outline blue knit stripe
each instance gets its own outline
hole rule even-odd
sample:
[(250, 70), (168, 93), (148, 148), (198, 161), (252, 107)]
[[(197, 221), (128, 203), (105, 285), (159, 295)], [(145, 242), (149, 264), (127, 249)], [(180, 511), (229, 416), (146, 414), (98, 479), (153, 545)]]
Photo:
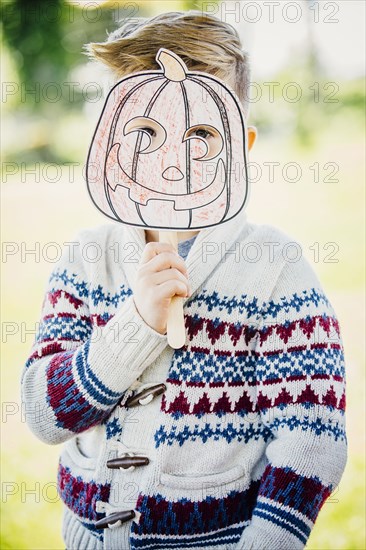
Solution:
[(290, 525), (284, 520), (278, 517), (274, 517), (274, 516), (263, 510), (255, 509), (253, 516), (257, 516), (268, 521), (277, 525), (282, 528), (287, 530), (289, 532), (294, 535), (305, 545), (308, 539), (301, 533), (292, 525)]
[(240, 315), (246, 313), (248, 317), (252, 317), (259, 316), (262, 304), (258, 304), (258, 299), (255, 297), (249, 297), (244, 294), (238, 297), (232, 296), (229, 300), (226, 296), (222, 297), (215, 291), (211, 293), (204, 289), (201, 293), (196, 295), (192, 299), (187, 301), (187, 308), (192, 307), (196, 311), (197, 307), (200, 308), (205, 305), (210, 313), (215, 307), (220, 311), (226, 311), (229, 315), (237, 311)]
[(344, 428), (330, 419), (326, 422), (323, 418), (319, 417), (312, 421), (305, 418), (301, 419), (296, 416), (286, 417), (282, 416), (273, 420), (267, 427), (263, 425), (256, 426), (252, 423), (241, 422), (236, 424), (228, 423), (226, 427), (222, 428), (218, 425), (212, 426), (206, 422), (205, 426), (199, 430), (197, 426), (191, 427), (186, 424), (173, 424), (172, 428), (168, 431), (162, 423), (154, 435), (156, 449), (163, 444), (170, 446), (177, 443), (181, 446), (188, 441), (195, 441), (199, 438), (203, 444), (209, 439), (224, 440), (228, 443), (234, 440), (241, 441), (247, 443), (251, 440), (259, 440), (261, 437), (266, 442), (273, 437), (271, 432), (285, 427), (292, 431), (296, 429), (307, 432), (312, 431), (317, 435), (326, 434), (332, 436), (335, 441), (342, 440), (346, 440), (346, 436)]
[[(86, 342), (82, 348), (76, 352), (75, 363), (80, 380), (90, 396), (101, 404), (107, 406), (113, 406), (117, 402), (121, 395), (110, 390), (93, 374), (87, 361), (87, 358), (89, 350), (89, 342)], [(89, 381), (89, 376), (93, 380)]]
[[(49, 283), (53, 282), (55, 283), (62, 282), (62, 290), (66, 286), (71, 287), (75, 290), (80, 298), (88, 298), (89, 294), (89, 289), (90, 285), (87, 281), (80, 280), (77, 274), (68, 272), (65, 268), (63, 271), (56, 269), (52, 273), (49, 279)], [(53, 292), (59, 288), (57, 287), (50, 287), (50, 292)]]
[(40, 342), (61, 339), (76, 341), (84, 341), (91, 336), (92, 330), (91, 321), (88, 319), (80, 319), (70, 315), (71, 316), (66, 316), (52, 317), (44, 319), (42, 321), (36, 336), (36, 340), (39, 344)]
[(188, 538), (180, 536), (172, 537), (157, 537), (151, 538), (151, 535), (146, 535), (146, 538), (136, 538), (132, 535), (130, 540), (131, 542), (131, 550), (139, 548), (149, 549), (174, 548), (186, 548), (199, 546), (205, 548), (209, 548), (238, 542), (243, 531), (243, 525), (239, 526), (227, 528), (219, 533), (208, 534), (203, 536), (199, 534)]
[(230, 380), (239, 382), (244, 380), (249, 382), (254, 381), (256, 360), (254, 356), (249, 355), (236, 357), (232, 355), (221, 356), (197, 351), (189, 351), (175, 350), (169, 372), (169, 378), (177, 380), (182, 380), (210, 382), (218, 382)]
[(270, 373), (273, 372), (272, 377), (300, 376), (305, 374), (312, 375), (324, 374), (344, 377), (344, 355), (343, 350), (330, 348), (316, 348), (311, 350), (299, 351), (294, 350), (289, 352), (281, 351), (265, 356), (261, 356), (257, 359), (256, 366), (256, 375), (259, 380), (268, 379), (271, 377)]
[(96, 511), (96, 503), (99, 501), (104, 502), (108, 502), (110, 494), (110, 483), (97, 483), (91, 480), (86, 483), (80, 475), (75, 476), (71, 469), (62, 465), (61, 460), (58, 465), (57, 486), (58, 493), (63, 502), (74, 515), (75, 519), (90, 529), (90, 531), (95, 532), (95, 522), (104, 516)]
[[(268, 317), (276, 319), (279, 313), (285, 311), (287, 312), (292, 309), (298, 312), (304, 307), (308, 307), (311, 305), (317, 306), (322, 305), (327, 310), (333, 311), (331, 306), (325, 294), (313, 288), (308, 290), (304, 290), (300, 293), (294, 293), (288, 298), (282, 298), (280, 302), (271, 301), (265, 304), (259, 303), (257, 297), (250, 297), (245, 294), (228, 298), (225, 296), (221, 296), (215, 291), (209, 294), (207, 290), (204, 290), (186, 303), (187, 308), (205, 305), (209, 312), (216, 308), (220, 311), (226, 311), (229, 315), (236, 311), (241, 315), (246, 313), (248, 317), (263, 318), (265, 321)], [(117, 306), (127, 296), (132, 295), (132, 290), (125, 285), (121, 285), (119, 292), (113, 295), (104, 291), (101, 284), (94, 288), (90, 288), (90, 284), (85, 281), (79, 279), (75, 273), (70, 273), (65, 269), (62, 271), (56, 269), (51, 275), (49, 282), (62, 282), (63, 284), (76, 290), (79, 297), (86, 298), (90, 298), (95, 306), (101, 303)], [(49, 290), (53, 291), (57, 289), (56, 287)]]
[(312, 376), (322, 374), (344, 377), (344, 355), (342, 350), (336, 349), (317, 348), (312, 350), (284, 352), (280, 352), (266, 356), (253, 354), (245, 355), (217, 355), (203, 351), (175, 350), (169, 372), (169, 378), (176, 380), (183, 380), (208, 382), (245, 381), (250, 382), (267, 379), (294, 376), (301, 376), (305, 374)]
[[(90, 284), (85, 281), (79, 279), (75, 273), (69, 273), (66, 269), (62, 271), (55, 270), (48, 281), (56, 283), (60, 282), (63, 283), (62, 289), (65, 285), (68, 289), (72, 288), (80, 298), (88, 299), (95, 306), (102, 304), (106, 306), (112, 306), (116, 307), (132, 294), (132, 290), (125, 285), (120, 285), (120, 291), (112, 295), (110, 292), (105, 292), (103, 288), (100, 284), (93, 288), (90, 287)], [(59, 288), (58, 287), (50, 288), (51, 293)]]
[(288, 312), (291, 308), (299, 312), (304, 307), (314, 306), (318, 307), (323, 306), (325, 310), (333, 311), (330, 303), (324, 293), (313, 288), (308, 290), (304, 290), (300, 293), (294, 293), (291, 297), (287, 298), (286, 297), (282, 298), (280, 302), (269, 301), (262, 310), (264, 320), (268, 317), (275, 319), (279, 313), (284, 311)]
[(299, 429), (304, 432), (312, 431), (318, 436), (322, 434), (332, 435), (335, 441), (342, 440), (346, 441), (346, 435), (344, 427), (337, 422), (334, 422), (332, 418), (326, 419), (319, 417), (313, 420), (311, 420), (304, 418), (299, 418), (295, 416), (288, 417), (279, 417), (274, 419), (268, 426), (271, 431), (274, 431), (284, 427), (289, 428), (289, 430)]
[(259, 510), (264, 513), (268, 512), (272, 518), (272, 514), (277, 518), (286, 521), (291, 524), (294, 528), (298, 530), (299, 534), (304, 537), (305, 543), (311, 532), (311, 527), (306, 523), (294, 514), (289, 511), (285, 511), (281, 505), (281, 503), (277, 506), (264, 502), (259, 499), (256, 506), (254, 514), (255, 516)]
[(154, 433), (155, 447), (157, 448), (163, 444), (171, 446), (178, 443), (181, 447), (187, 440), (195, 441), (199, 438), (202, 443), (206, 443), (208, 439), (212, 438), (216, 440), (224, 440), (228, 443), (234, 440), (241, 441), (247, 443), (251, 440), (257, 440), (261, 439), (265, 442), (272, 438), (270, 431), (264, 425), (260, 425), (255, 428), (253, 424), (242, 422), (234, 424), (229, 422), (226, 427), (222, 428), (218, 425), (212, 427), (207, 421), (204, 427), (199, 430), (196, 426), (192, 428), (187, 425), (181, 425), (178, 432), (177, 425), (173, 424), (172, 429), (167, 431), (164, 425), (160, 425), (159, 429)]
[[(80, 354), (82, 352), (85, 357), (83, 361), (84, 365), (85, 380), (90, 377), (91, 382), (102, 392), (115, 400), (121, 397), (121, 392), (115, 392), (111, 390), (101, 382), (93, 372), (90, 367), (87, 360), (90, 349), (90, 340), (84, 343), (83, 350), (80, 350)], [(81, 373), (79, 371), (79, 377)], [(92, 387), (91, 385), (87, 387)]]
[(110, 292), (105, 293), (102, 286), (98, 284), (98, 286), (90, 291), (90, 299), (93, 305), (97, 306), (101, 303), (108, 307), (112, 305), (116, 307), (125, 301), (126, 297), (130, 296), (132, 293), (131, 289), (122, 284), (119, 292), (113, 295), (110, 294)]
[(103, 421), (109, 414), (110, 410), (101, 409), (91, 404), (81, 390), (80, 386), (75, 383), (73, 372), (74, 351), (56, 354), (50, 362), (47, 368), (47, 402), (53, 411), (56, 418), (56, 425), (61, 428), (77, 433), (84, 431), (87, 427), (91, 427)]
[(204, 290), (187, 303), (187, 306), (199, 307), (206, 306), (209, 312), (215, 308), (230, 315), (235, 311), (241, 315), (245, 314), (249, 317), (253, 317), (258, 319), (263, 317), (264, 321), (268, 318), (276, 319), (279, 313), (285, 311), (294, 310), (298, 312), (304, 307), (314, 306), (319, 307), (319, 305), (323, 306), (325, 310), (332, 310), (330, 303), (324, 294), (314, 288), (308, 290), (304, 290), (300, 293), (295, 293), (287, 298), (282, 298), (280, 302), (271, 301), (265, 304), (259, 303), (257, 298), (250, 297), (245, 294), (229, 298), (220, 296), (215, 290), (212, 294)]

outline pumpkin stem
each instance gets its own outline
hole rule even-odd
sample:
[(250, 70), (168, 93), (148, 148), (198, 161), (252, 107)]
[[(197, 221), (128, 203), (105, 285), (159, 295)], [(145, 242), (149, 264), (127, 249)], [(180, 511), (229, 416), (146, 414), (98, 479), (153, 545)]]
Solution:
[(166, 49), (160, 48), (156, 56), (156, 60), (159, 64), (163, 70), (165, 76), (168, 80), (179, 82), (185, 80), (188, 69), (183, 61), (179, 56), (172, 52)]

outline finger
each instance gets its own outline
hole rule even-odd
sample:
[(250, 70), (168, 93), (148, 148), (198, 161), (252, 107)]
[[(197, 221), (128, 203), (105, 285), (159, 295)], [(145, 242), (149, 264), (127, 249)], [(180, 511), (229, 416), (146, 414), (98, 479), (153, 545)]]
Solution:
[(144, 272), (154, 273), (172, 268), (175, 268), (182, 272), (187, 278), (188, 274), (185, 262), (177, 253), (167, 251), (159, 254), (154, 257), (146, 263), (141, 266), (141, 268)]
[(188, 278), (183, 275), (179, 270), (175, 268), (170, 268), (172, 269), (168, 269), (161, 271), (157, 272), (151, 275), (150, 282), (154, 285), (159, 285), (169, 280), (177, 280), (183, 282), (189, 290), (189, 282)]
[(140, 264), (146, 263), (157, 255), (164, 252), (168, 252), (177, 253), (172, 245), (168, 243), (152, 242), (146, 243), (146, 245), (142, 253), (140, 260)]
[(156, 293), (159, 301), (167, 298), (171, 298), (174, 296), (188, 297), (189, 293), (186, 285), (180, 281), (176, 280), (170, 280), (156, 286)]

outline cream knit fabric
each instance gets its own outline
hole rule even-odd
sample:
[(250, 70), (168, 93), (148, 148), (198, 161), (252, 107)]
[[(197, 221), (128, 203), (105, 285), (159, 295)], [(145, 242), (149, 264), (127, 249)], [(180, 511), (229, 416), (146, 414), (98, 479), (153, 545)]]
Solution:
[[(65, 504), (63, 534), (68, 549), (165, 549), (169, 548), (266, 549), (303, 549), (322, 504), (339, 482), (346, 462), (346, 442), (344, 418), (345, 396), (343, 349), (336, 316), (312, 268), (303, 256), (300, 245), (272, 226), (250, 224), (243, 213), (229, 222), (199, 232), (186, 259), (193, 294), (183, 302), (187, 336), (185, 347), (175, 351), (167, 345), (166, 337), (154, 331), (140, 317), (134, 305), (133, 290), (136, 271), (145, 240), (143, 229), (113, 224), (81, 232), (51, 274), (43, 306), (41, 325), (22, 377), (22, 394), (30, 427), (37, 437), (49, 444), (63, 443), (58, 474), (58, 490)], [(148, 457), (148, 463), (123, 469), (107, 466), (107, 461), (137, 456)], [(122, 521), (111, 514), (133, 510), (134, 518)], [(125, 402), (147, 389), (135, 407), (126, 407)], [(148, 388), (164, 383), (165, 391), (155, 396)], [(106, 518), (105, 528), (96, 528), (96, 522)]]

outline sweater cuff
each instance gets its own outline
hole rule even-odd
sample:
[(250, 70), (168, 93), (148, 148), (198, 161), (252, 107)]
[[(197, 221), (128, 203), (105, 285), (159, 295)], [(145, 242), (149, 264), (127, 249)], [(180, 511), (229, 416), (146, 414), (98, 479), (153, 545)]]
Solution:
[(276, 517), (274, 517), (269, 520), (255, 516), (252, 520), (252, 522), (244, 531), (235, 549), (236, 550), (272, 550), (276, 549), (287, 550), (302, 550), (307, 542), (299, 540), (298, 536), (291, 533), (286, 529), (276, 523)]
[(167, 345), (167, 336), (159, 333), (147, 324), (137, 311), (132, 294), (126, 299), (117, 312), (102, 329), (90, 347), (89, 358), (89, 363), (93, 372), (101, 383), (113, 392), (123, 393), (140, 375), (161, 353)]

